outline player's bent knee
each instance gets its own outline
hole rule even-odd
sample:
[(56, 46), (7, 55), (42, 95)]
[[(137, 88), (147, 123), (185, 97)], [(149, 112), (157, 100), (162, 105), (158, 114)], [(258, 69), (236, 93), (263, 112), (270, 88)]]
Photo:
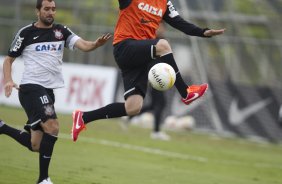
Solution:
[(45, 133), (47, 133), (51, 135), (57, 136), (59, 132), (59, 125), (58, 121), (54, 119), (49, 119), (51, 120), (47, 120), (44, 124), (43, 122), (42, 127)]
[(164, 39), (160, 39), (158, 43), (156, 45), (156, 52), (157, 56), (159, 56), (172, 52), (172, 50), (168, 41)]
[(133, 104), (135, 105), (131, 104), (133, 105), (128, 105), (124, 106), (126, 107), (126, 112), (128, 116), (133, 116), (139, 114), (141, 110), (142, 106), (142, 104)]
[(127, 99), (125, 103), (125, 107), (127, 115), (131, 116), (139, 114), (142, 108), (143, 104), (143, 97), (140, 95), (135, 95), (131, 96)]
[(139, 114), (141, 110), (141, 108), (137, 107), (133, 107), (135, 108), (126, 109), (127, 115), (132, 116)]

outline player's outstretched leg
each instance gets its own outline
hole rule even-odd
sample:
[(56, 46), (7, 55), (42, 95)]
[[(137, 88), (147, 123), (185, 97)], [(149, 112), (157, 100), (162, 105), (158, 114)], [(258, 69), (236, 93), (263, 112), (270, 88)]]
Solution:
[(197, 85), (192, 85), (188, 87), (187, 88), (187, 96), (186, 98), (182, 98), (182, 102), (186, 104), (187, 105), (191, 104), (192, 102), (201, 97), (204, 95), (208, 88), (208, 84), (204, 83), (205, 84)]
[(3, 134), (4, 134), (12, 138), (22, 145), (27, 148), (31, 151), (33, 151), (31, 144), (31, 135), (28, 133), (21, 130), (16, 129), (12, 127), (11, 127), (4, 123), (4, 121), (0, 120), (0, 135)]
[(86, 128), (85, 124), (82, 118), (83, 112), (79, 110), (75, 110), (73, 113), (72, 118), (73, 118), (72, 133), (72, 140), (75, 141), (77, 140), (79, 134), (82, 130)]

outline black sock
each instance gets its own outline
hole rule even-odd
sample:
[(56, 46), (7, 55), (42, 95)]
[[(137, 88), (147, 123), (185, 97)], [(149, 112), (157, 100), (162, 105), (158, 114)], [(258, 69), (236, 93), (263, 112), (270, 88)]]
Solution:
[(161, 121), (162, 113), (164, 109), (164, 105), (163, 107), (159, 107), (157, 105), (154, 109), (153, 114), (154, 112), (154, 132), (158, 132), (160, 131)]
[(30, 150), (32, 151), (31, 142), (31, 135), (28, 133), (27, 132), (16, 129), (5, 124), (0, 128), (0, 134), (4, 134), (9, 136), (15, 140), (22, 145), (26, 147)]
[(48, 172), (49, 166), (51, 159), (53, 151), (54, 146), (56, 141), (57, 141), (57, 137), (51, 135), (46, 133), (43, 133), (42, 141), (41, 142), (39, 152), (39, 163), (40, 173), (38, 181), (38, 183), (47, 178), (48, 178)]
[(176, 73), (176, 77), (175, 86), (180, 94), (183, 98), (186, 98), (187, 94), (187, 86), (182, 77), (180, 73), (176, 63), (175, 61), (172, 53), (171, 53), (164, 55), (159, 58), (161, 62), (167, 63), (168, 64), (172, 66)]
[(127, 115), (125, 108), (125, 103), (113, 103), (99, 109), (94, 110), (92, 111), (84, 112), (83, 115), (83, 119), (85, 124), (89, 123), (89, 122), (101, 119), (105, 119), (114, 118), (125, 116)]

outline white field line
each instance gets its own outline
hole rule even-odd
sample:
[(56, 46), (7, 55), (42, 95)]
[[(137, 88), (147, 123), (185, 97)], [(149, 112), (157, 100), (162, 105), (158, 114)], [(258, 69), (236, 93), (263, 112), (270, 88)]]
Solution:
[[(242, 161), (243, 162), (230, 160), (212, 161), (205, 157), (196, 156), (174, 152), (159, 149), (146, 147), (122, 143), (120, 142), (107, 140), (103, 139), (89, 138), (81, 136), (80, 136), (78, 141), (83, 142), (92, 143), (106, 146), (119, 148), (124, 149), (137, 151), (145, 153), (153, 154), (176, 159), (189, 160), (197, 161), (203, 163), (210, 162), (214, 162), (218, 164), (226, 165), (239, 166), (246, 166), (258, 168), (267, 168), (278, 169), (282, 170), (282, 166), (274, 164), (264, 163), (258, 163), (251, 165)], [(63, 139), (67, 139), (70, 140), (72, 135), (68, 134), (60, 133), (59, 138)]]
[[(175, 158), (185, 160), (192, 160), (200, 162), (206, 162), (208, 161), (207, 158), (182, 154), (174, 152), (165, 151), (160, 149), (151, 148), (140, 146), (132, 145), (114, 141), (112, 141), (101, 139), (88, 138), (80, 136), (78, 141), (80, 141), (90, 143), (94, 143), (106, 146), (115, 147), (124, 149), (137, 151), (146, 153), (164, 156), (172, 158)], [(70, 139), (71, 136), (67, 134), (64, 134), (60, 133), (59, 138), (66, 139)]]

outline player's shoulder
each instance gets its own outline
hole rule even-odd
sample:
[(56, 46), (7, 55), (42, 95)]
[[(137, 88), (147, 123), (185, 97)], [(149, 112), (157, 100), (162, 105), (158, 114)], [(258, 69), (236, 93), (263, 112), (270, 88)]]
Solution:
[(53, 26), (55, 28), (62, 28), (67, 27), (65, 25), (58, 23), (54, 23)]
[(53, 30), (56, 31), (62, 32), (64, 34), (73, 34), (73, 33), (69, 27), (65, 25), (61, 24), (53, 24)]
[(57, 36), (61, 37), (61, 35), (65, 36), (63, 37), (67, 39), (70, 35), (75, 35), (75, 33), (71, 31), (71, 29), (65, 25), (61, 24), (53, 24), (53, 30)]
[(67, 29), (69, 28), (65, 25), (58, 23), (54, 24), (53, 25), (53, 29), (57, 29), (64, 30), (62, 29)]
[(32, 31), (34, 27), (32, 23), (21, 27), (18, 31), (18, 33), (25, 34), (31, 31), (31, 29)]

